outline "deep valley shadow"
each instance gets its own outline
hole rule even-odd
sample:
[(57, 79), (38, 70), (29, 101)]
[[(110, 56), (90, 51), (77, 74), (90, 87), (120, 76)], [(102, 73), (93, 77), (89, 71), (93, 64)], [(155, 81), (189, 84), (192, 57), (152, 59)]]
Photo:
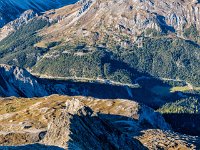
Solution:
[[(150, 79), (146, 81), (139, 81), (139, 83), (140, 87), (136, 86), (130, 87), (131, 86), (121, 85), (116, 85), (107, 83), (91, 82), (85, 82), (69, 80), (44, 79), (38, 78), (38, 81), (43, 85), (47, 91), (49, 95), (54, 94), (66, 95), (73, 96), (85, 96), (92, 97), (100, 99), (126, 99), (133, 100), (146, 105), (153, 108), (153, 109), (157, 109), (159, 108), (168, 102), (173, 102), (182, 98), (187, 97), (199, 97), (199, 93), (189, 93), (179, 94), (182, 92), (177, 92), (171, 93), (170, 88), (173, 87), (166, 83), (164, 83), (160, 80), (147, 75)], [(164, 91), (168, 94), (165, 96), (157, 94), (158, 93), (163, 89), (158, 89), (157, 93), (152, 92), (152, 88), (157, 85), (159, 85), (164, 87), (168, 87), (166, 91)]]
[(172, 126), (173, 130), (180, 133), (185, 134), (196, 136), (200, 136), (200, 114), (193, 114), (183, 113), (181, 114), (176, 113), (172, 114), (163, 114), (163, 116), (168, 123)]
[(131, 87), (119, 85), (114, 85), (103, 83), (78, 82), (66, 80), (59, 80), (43, 79), (38, 80), (44, 85), (46, 90), (48, 91), (49, 95), (53, 94), (57, 94), (73, 96), (87, 96), (96, 98), (101, 99), (126, 99), (133, 100), (138, 102), (143, 103), (154, 108), (155, 107), (156, 108), (164, 104), (162, 103), (164, 102), (153, 103), (153, 98), (157, 97), (156, 95), (149, 91), (141, 87)]
[(50, 146), (39, 144), (35, 143), (37, 144), (32, 144), (20, 146), (0, 146), (0, 150), (20, 150), (18, 149), (23, 150), (40, 150), (38, 149), (47, 150), (65, 150), (62, 148), (54, 146)]

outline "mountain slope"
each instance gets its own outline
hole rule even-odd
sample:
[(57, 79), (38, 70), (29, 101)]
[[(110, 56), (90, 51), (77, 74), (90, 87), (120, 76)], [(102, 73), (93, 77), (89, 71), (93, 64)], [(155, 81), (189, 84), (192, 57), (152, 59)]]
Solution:
[[(153, 2), (148, 0), (144, 1), (127, 1), (125, 0), (121, 1), (107, 0), (109, 1), (97, 0), (88, 0), (83, 3), (78, 3), (73, 6), (80, 9), (76, 10), (72, 9), (70, 14), (62, 19), (62, 21), (57, 24), (60, 28), (54, 28), (54, 26), (49, 28), (49, 32), (56, 35), (62, 35), (61, 32), (68, 37), (73, 36), (73, 38), (81, 38), (85, 37), (92, 38), (97, 31), (99, 34), (98, 40), (104, 40), (101, 38), (107, 34), (111, 36), (110, 34), (114, 33), (112, 37), (118, 39), (119, 42), (122, 42), (121, 36), (117, 37), (116, 33), (125, 34), (132, 39), (129, 39), (133, 41), (137, 40), (137, 36), (139, 36), (148, 29), (149, 30), (153, 29), (165, 33), (173, 33), (180, 37), (184, 37), (184, 30), (188, 28), (192, 25), (196, 27), (198, 31), (200, 30), (199, 25), (200, 19), (199, 21), (200, 16), (199, 12), (200, 6), (198, 1), (189, 0), (185, 1), (176, 1), (172, 0), (168, 1), (163, 0), (161, 1), (155, 1)], [(78, 30), (79, 36), (74, 36)], [(44, 33), (44, 34), (48, 34), (48, 28)], [(56, 15), (52, 15), (53, 17)]]
[[(199, 32), (198, 26), (199, 20), (199, 3), (195, 1), (159, 1), (152, 2), (148, 1), (138, 2), (139, 1), (131, 2), (125, 1), (117, 2), (111, 1), (81, 1), (78, 3), (55, 10), (48, 11), (44, 15), (36, 17), (30, 22), (19, 29), (0, 43), (1, 58), (0, 62), (19, 66), (27, 68), (31, 68), (34, 73), (43, 74), (54, 76), (77, 77), (97, 78), (97, 77), (132, 83), (139, 73), (145, 73), (142, 75), (154, 76), (162, 78), (181, 79), (198, 86), (200, 81), (198, 68), (199, 64), (199, 44), (198, 46)], [(35, 24), (39, 24), (39, 28), (34, 28)], [(7, 36), (4, 32), (2, 35)]]
[(98, 1), (81, 1), (73, 5), (67, 6), (59, 9), (48, 11), (41, 16), (35, 17), (25, 25), (21, 26), (17, 31), (8, 36), (0, 42), (0, 62), (31, 69), (32, 72), (49, 76), (80, 78), (100, 78), (117, 81), (123, 83), (133, 83), (137, 77), (142, 76), (184, 80), (189, 83), (198, 87), (200, 83), (198, 66), (199, 66), (199, 19), (199, 3), (192, 1), (157, 1), (153, 3), (149, 1), (138, 2), (122, 1)]
[(0, 65), (0, 95), (3, 96), (18, 96), (27, 97), (42, 96), (47, 95), (47, 92), (45, 90), (37, 81), (32, 75), (25, 70), (17, 67), (4, 65)]
[(22, 13), (27, 10), (31, 9), (38, 13), (46, 11), (46, 10), (58, 8), (64, 6), (68, 4), (75, 3), (77, 0), (40, 0), (0, 0), (0, 27), (1, 27), (10, 21), (14, 20), (16, 18)]
[(38, 16), (38, 14), (32, 10), (28, 10), (24, 12), (18, 17), (18, 18), (13, 21), (10, 22), (4, 26), (0, 29), (0, 41), (9, 35), (14, 32), (18, 29), (23, 25), (26, 24), (32, 19), (36, 16)]
[[(172, 126), (178, 132), (183, 133), (184, 131), (188, 131), (190, 132), (185, 132), (186, 134), (195, 135), (200, 135), (200, 127), (197, 125), (200, 123), (199, 119), (200, 115), (200, 101), (199, 97), (188, 97), (190, 98), (186, 98), (176, 101), (177, 102), (168, 103), (161, 107), (158, 111), (161, 113), (162, 113), (165, 118)], [(187, 118), (187, 122), (186, 123), (185, 118)], [(177, 120), (177, 122), (174, 122), (174, 120)]]
[(70, 102), (66, 102), (66, 111), (63, 112), (49, 124), (46, 136), (42, 141), (44, 143), (48, 145), (54, 145), (69, 149), (97, 149), (101, 150), (106, 149), (132, 149), (132, 148), (140, 150), (145, 149), (140, 143), (133, 139), (124, 135), (108, 124), (97, 114), (96, 114), (88, 107), (86, 107), (77, 100), (74, 100)]
[[(43, 144), (58, 146), (67, 149), (130, 149), (134, 148), (139, 149), (200, 149), (200, 143), (199, 135), (200, 131), (199, 109), (200, 85), (200, 1), (186, 0), (132, 0), (81, 0), (74, 4), (63, 7), (70, 1), (60, 0), (40, 0), (0, 1), (0, 23), (2, 27), (0, 31), (0, 63), (7, 64), (15, 66), (0, 65), (0, 97), (8, 97), (0, 99), (0, 145), (16, 145), (36, 143), (40, 143), (43, 145), (33, 144), (26, 147), (45, 147)], [(53, 95), (52, 94), (68, 95), (73, 97)], [(155, 111), (151, 108), (158, 109), (163, 115)], [(0, 147), (1, 150), (10, 147)]]
[[(69, 79), (65, 80), (55, 79), (49, 79), (39, 78), (32, 75), (26, 70), (15, 66), (10, 66), (2, 64), (0, 68), (1, 73), (0, 78), (1, 76), (0, 89), (0, 96), (3, 97), (15, 96), (16, 97), (26, 97), (30, 98), (35, 97), (41, 97), (53, 94), (58, 94), (75, 96), (79, 95), (84, 96), (90, 96), (98, 98), (109, 98), (113, 99), (117, 98), (128, 99), (134, 99), (138, 101), (146, 104), (153, 107), (157, 107), (163, 104), (165, 104), (165, 100), (161, 97), (157, 96), (150, 91), (146, 91), (144, 95), (143, 90), (145, 90), (135, 85), (131, 85), (123, 84), (116, 82), (112, 82), (108, 83), (102, 80), (73, 80)], [(154, 102), (156, 103), (151, 103)]]
[[(53, 48), (33, 67), (33, 71), (54, 76), (74, 76), (72, 70), (75, 72), (78, 77), (84, 76), (91, 77), (98, 76), (110, 79), (116, 79), (118, 75), (123, 80), (120, 82), (133, 82), (133, 78), (137, 76), (133, 70), (158, 77), (175, 79), (177, 78), (199, 85), (199, 71), (195, 69), (200, 64), (199, 59), (199, 41), (200, 37), (199, 26), (199, 20), (200, 16), (199, 12), (200, 6), (198, 2), (194, 1), (164, 1), (166, 0), (151, 2), (153, 1), (113, 1), (115, 0), (103, 1), (98, 0), (94, 1), (88, 1), (82, 4), (78, 3), (72, 7), (60, 8), (64, 11), (58, 10), (54, 14), (49, 16), (53, 20), (57, 15), (61, 15), (65, 11), (68, 15), (63, 15), (57, 24), (47, 27), (40, 31), (40, 36), (44, 36), (42, 42), (46, 43), (54, 41), (59, 41), (62, 43)], [(86, 70), (94, 70), (89, 74)], [(57, 66), (62, 63), (64, 68)], [(52, 60), (57, 63), (49, 63)], [(80, 69), (75, 66), (81, 66)], [(49, 70), (55, 70), (53, 73)], [(56, 72), (56, 68), (60, 69)]]
[[(181, 148), (190, 149), (199, 149), (199, 137), (188, 136), (175, 133), (170, 129), (168, 124), (164, 121), (163, 117), (152, 109), (133, 101), (119, 99), (115, 100), (111, 99), (97, 99), (89, 97), (71, 97), (65, 96), (53, 95), (48, 97), (27, 99), (25, 98), (6, 98), (0, 100), (0, 115), (1, 123), (0, 128), (2, 132), (0, 132), (0, 145), (14, 145), (29, 144), (37, 142), (47, 145), (56, 145), (62, 148), (69, 149), (94, 149), (94, 147), (100, 149), (118, 149), (123, 146), (124, 149), (144, 149), (146, 148), (151, 149), (155, 147), (158, 149), (164, 148), (171, 149)], [(32, 145), (27, 145), (27, 148), (31, 147)], [(37, 144), (34, 146), (42, 146)], [(1, 149), (6, 147), (0, 147)]]

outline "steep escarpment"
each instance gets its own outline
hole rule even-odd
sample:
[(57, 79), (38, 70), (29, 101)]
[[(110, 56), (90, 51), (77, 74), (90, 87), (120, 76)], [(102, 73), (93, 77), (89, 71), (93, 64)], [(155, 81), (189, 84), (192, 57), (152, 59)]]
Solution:
[(0, 95), (3, 96), (19, 96), (26, 97), (43, 96), (47, 94), (47, 93), (45, 90), (37, 81), (30, 73), (23, 69), (17, 67), (5, 65), (0, 65)]

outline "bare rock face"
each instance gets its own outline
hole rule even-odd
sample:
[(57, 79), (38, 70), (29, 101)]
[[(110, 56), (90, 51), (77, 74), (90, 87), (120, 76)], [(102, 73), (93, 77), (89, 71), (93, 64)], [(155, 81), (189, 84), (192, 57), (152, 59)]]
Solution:
[(171, 131), (164, 131), (156, 129), (157, 130), (153, 129), (148, 130), (144, 130), (141, 135), (136, 138), (139, 140), (140, 140), (140, 142), (144, 143), (144, 147), (145, 146), (149, 149), (158, 149), (175, 150), (179, 150), (177, 149), (184, 150), (195, 150), (200, 148), (200, 139), (197, 137), (190, 136), (186, 135), (182, 135)]
[(80, 10), (79, 11), (78, 17), (79, 16), (87, 10), (91, 5), (91, 3), (92, 5), (95, 0), (80, 0), (79, 2), (82, 6)]
[(48, 127), (47, 134), (42, 142), (48, 145), (53, 145), (69, 149), (132, 149), (133, 147), (136, 149), (145, 149), (138, 141), (133, 139), (122, 133), (108, 124), (99, 117), (98, 114), (94, 113), (90, 108), (85, 106), (77, 100), (75, 101), (66, 101), (66, 110), (64, 111), (50, 123)]
[(20, 15), (20, 17), (15, 20), (10, 22), (4, 26), (4, 27), (0, 29), (0, 41), (6, 37), (10, 34), (18, 29), (23, 25), (27, 23), (28, 23), (28, 21), (37, 16), (38, 16), (38, 14), (32, 10), (28, 10), (26, 11)]
[[(65, 34), (68, 40), (81, 38), (82, 40), (84, 37), (87, 43), (91, 43), (95, 33), (99, 34), (98, 40), (102, 42), (107, 37), (111, 38), (115, 41), (122, 42), (124, 39), (117, 35), (128, 36), (131, 41), (137, 42), (139, 36), (143, 35), (150, 31), (157, 31), (161, 33), (169, 33), (178, 37), (185, 38), (184, 34), (185, 30), (193, 26), (197, 29), (198, 33), (200, 30), (200, 4), (196, 1), (189, 0), (185, 1), (177, 0), (179, 1), (172, 0), (168, 1), (164, 0), (159, 1), (155, 0), (146, 0), (142, 1), (136, 0), (131, 1), (127, 0), (83, 0), (71, 7), (67, 7), (65, 11), (68, 15), (64, 17), (54, 26), (52, 26), (41, 32), (45, 35), (57, 36)], [(50, 15), (49, 18), (62, 15), (58, 9), (54, 15)]]
[(4, 26), (6, 24), (11, 21), (12, 21), (20, 16), (24, 11), (32, 9), (33, 10), (36, 12), (40, 13), (50, 9), (53, 9), (61, 7), (66, 5), (69, 4), (77, 2), (77, 0), (10, 0), (4, 1), (6, 0), (0, 0), (0, 27)]
[(19, 68), (19, 67), (5, 65), (1, 64), (3, 65), (0, 65), (0, 95), (5, 96), (15, 96), (30, 97), (39, 96), (43, 96), (47, 95), (47, 94), (44, 88), (37, 82), (36, 78), (32, 76), (29, 72), (24, 69)]
[[(178, 134), (173, 132), (163, 118), (163, 117), (151, 109), (136, 102), (122, 99), (114, 100), (109, 99), (105, 100), (86, 97), (70, 97), (66, 96), (52, 95), (52, 96), (41, 98), (34, 98), (30, 99), (20, 98), (0, 99), (0, 119), (1, 123), (0, 128), (0, 145), (0, 149), (10, 148), (11, 149), (22, 149), (20, 148), (28, 149), (40, 147), (48, 148), (47, 145), (53, 145), (61, 148), (68, 149), (130, 149), (170, 149), (199, 149), (199, 137)], [(36, 143), (38, 141), (41, 145), (35, 144), (23, 146), (7, 147), (9, 145), (16, 145)], [(15, 108), (10, 111), (6, 108)]]
[[(31, 131), (27, 132), (29, 131), (24, 132), (26, 131), (12, 132), (0, 132), (0, 145), (20, 145), (24, 144), (33, 143), (39, 142), (42, 138), (42, 135), (45, 134), (45, 131), (37, 130), (35, 131)], [(1, 150), (1, 146), (0, 148)]]

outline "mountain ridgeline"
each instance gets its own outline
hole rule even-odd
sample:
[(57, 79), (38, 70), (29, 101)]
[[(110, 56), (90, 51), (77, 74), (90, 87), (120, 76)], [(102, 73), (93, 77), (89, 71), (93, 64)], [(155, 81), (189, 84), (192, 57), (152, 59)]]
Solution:
[[(200, 62), (199, 55), (200, 48), (199, 23), (199, 3), (195, 1), (150, 1), (117, 1), (111, 0), (107, 1), (93, 0), (81, 1), (73, 5), (66, 6), (62, 8), (48, 11), (41, 15), (33, 16), (24, 23), (18, 24), (17, 28), (13, 28), (14, 23), (6, 25), (2, 30), (0, 36), (5, 35), (0, 42), (0, 62), (30, 69), (34, 73), (55, 77), (88, 78), (96, 79), (99, 78), (111, 80), (123, 83), (133, 83), (138, 76), (150, 76), (162, 78), (177, 79), (184, 80), (195, 86), (199, 86), (200, 82), (199, 69)], [(7, 28), (12, 26), (13, 30), (8, 32)]]
[(42, 13), (43, 12), (51, 9), (55, 9), (63, 6), (77, 2), (77, 0), (0, 0), (0, 27), (2, 27), (9, 22), (14, 20), (20, 16), (20, 14), (27, 10), (31, 10), (30, 9), (38, 13)]

